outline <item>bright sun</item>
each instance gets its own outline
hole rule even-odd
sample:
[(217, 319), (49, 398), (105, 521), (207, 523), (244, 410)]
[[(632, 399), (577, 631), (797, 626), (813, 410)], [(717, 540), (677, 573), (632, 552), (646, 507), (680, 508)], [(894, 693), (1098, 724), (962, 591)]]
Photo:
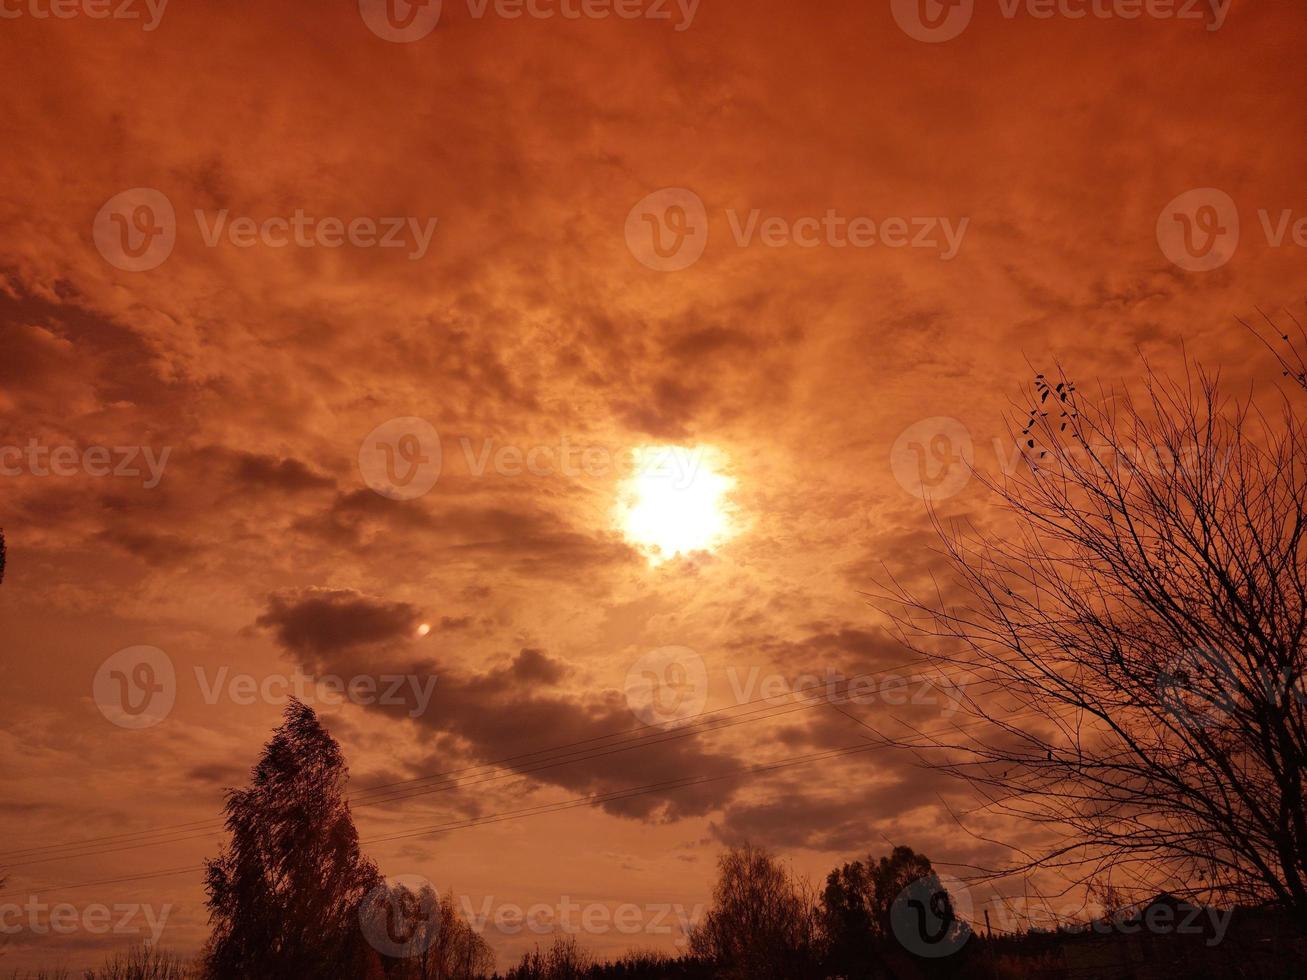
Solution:
[(648, 446), (632, 450), (633, 473), (621, 483), (615, 517), (627, 540), (642, 549), (654, 565), (680, 554), (713, 550), (734, 534), (725, 498), (735, 485), (735, 480), (722, 474), (723, 461), (720, 453), (708, 447)]

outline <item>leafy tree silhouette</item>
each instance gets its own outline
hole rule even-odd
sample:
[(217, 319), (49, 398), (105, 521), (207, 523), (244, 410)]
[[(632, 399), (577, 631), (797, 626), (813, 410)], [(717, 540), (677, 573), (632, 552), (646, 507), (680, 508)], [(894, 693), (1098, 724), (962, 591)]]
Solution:
[(868, 867), (871, 886), (870, 907), (873, 926), (880, 938), (892, 934), (891, 918), (895, 903), (912, 884), (920, 882), (928, 894), (941, 897), (943, 904), (941, 911), (945, 919), (951, 922), (955, 918), (952, 902), (927, 857), (906, 846), (896, 846), (889, 856), (882, 856), (874, 866)]
[(246, 789), (229, 791), (225, 812), (232, 843), (218, 858), (207, 862), (206, 887), (213, 931), (205, 958), (210, 977), (249, 980), (308, 980), (364, 976), (374, 958), (359, 929), (358, 908), (365, 895), (383, 882), (376, 867), (360, 853), (358, 837), (343, 791), (348, 775), (341, 750), (307, 706), (292, 698), (282, 723), (267, 745)]
[(896, 902), (926, 897), (934, 900), (931, 918), (951, 928), (956, 920), (951, 897), (943, 887), (928, 858), (905, 846), (898, 846), (887, 856), (844, 864), (828, 873), (821, 903), (821, 919), (826, 941), (829, 968), (843, 976), (859, 978), (879, 975), (885, 951), (897, 945), (892, 918)]
[(864, 966), (875, 927), (872, 911), (872, 897), (873, 889), (867, 867), (862, 861), (854, 861), (832, 870), (827, 877), (821, 900), (821, 920), (827, 943), (827, 954), (829, 966), (841, 976), (864, 976), (867, 972)]

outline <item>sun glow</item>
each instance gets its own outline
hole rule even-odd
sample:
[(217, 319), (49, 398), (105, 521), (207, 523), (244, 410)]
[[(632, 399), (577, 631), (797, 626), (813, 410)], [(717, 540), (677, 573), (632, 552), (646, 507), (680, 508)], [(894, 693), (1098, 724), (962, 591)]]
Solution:
[(632, 450), (633, 473), (621, 484), (615, 518), (626, 539), (646, 553), (653, 564), (696, 551), (713, 551), (735, 534), (726, 498), (735, 485), (735, 480), (721, 472), (724, 462), (719, 452), (706, 447), (648, 446)]

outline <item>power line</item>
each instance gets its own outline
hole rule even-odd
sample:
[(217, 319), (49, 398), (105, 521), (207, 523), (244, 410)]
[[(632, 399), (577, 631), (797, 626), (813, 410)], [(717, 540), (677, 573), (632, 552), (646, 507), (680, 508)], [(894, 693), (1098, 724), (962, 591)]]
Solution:
[[(852, 699), (846, 696), (842, 702), (826, 697), (795, 705), (781, 704), (758, 709), (745, 714), (764, 713), (759, 717), (740, 717), (728, 719), (714, 727), (697, 727), (684, 731), (675, 731), (662, 738), (645, 737), (631, 743), (581, 754), (571, 753), (574, 757), (554, 760), (526, 769), (486, 774), (464, 782), (448, 781), (444, 784), (419, 788), (407, 793), (350, 804), (356, 808), (380, 805), (453, 790), (460, 790), (487, 783), (528, 775), (545, 770), (702, 734), (714, 732), (764, 719), (768, 720), (798, 711), (807, 710), (825, 703), (849, 703)], [(119, 852), (146, 847), (151, 847), (202, 839), (221, 832), (224, 823), (220, 822), (201, 832), (147, 839), (106, 847), (100, 846), (35, 857), (28, 860), (7, 863), (6, 868), (16, 868), (57, 861)]]
[[(751, 699), (710, 714), (662, 738), (643, 735), (635, 739), (626, 737), (654, 729), (665, 731), (664, 726), (654, 723), (506, 757), (485, 763), (373, 786), (351, 801), (352, 806), (361, 807), (399, 801), (419, 796), (528, 774), (632, 749), (711, 732), (814, 707), (823, 701), (823, 692), (819, 689), (801, 694), (799, 703), (769, 705), (729, 718), (726, 713), (751, 705), (794, 696), (793, 692)], [(210, 819), (115, 835), (104, 835), (79, 841), (37, 846), (0, 853), (0, 859), (38, 854), (44, 851), (68, 851), (5, 864), (11, 868), (118, 851), (201, 838), (223, 830), (224, 822)], [(534, 767), (490, 776), (495, 768), (504, 764), (610, 739), (620, 739), (598, 752), (569, 752)], [(927, 663), (923, 657), (913, 661), (851, 676), (843, 681), (846, 691), (856, 681)], [(413, 792), (378, 796), (378, 791), (442, 778), (447, 785), (417, 789)], [(199, 834), (155, 840), (145, 839), (128, 844), (123, 842), (192, 830), (204, 830)], [(449, 777), (485, 770), (482, 776), (463, 784), (454, 783)], [(124, 843), (120, 848), (90, 848), (86, 846), (100, 843)]]
[[(632, 728), (492, 760), (480, 764), (418, 776), (363, 788), (355, 805), (363, 805), (369, 795), (384, 789), (458, 775), (480, 769), (491, 769), (512, 762), (609, 739), (617, 738), (653, 729), (666, 730), (665, 724), (649, 723)], [(139, 831), (94, 837), (54, 844), (42, 845), (0, 852), (0, 859), (42, 851), (131, 838), (141, 836), (214, 825), (212, 818)], [(715, 716), (749, 705), (791, 696), (786, 694), (754, 698), (719, 710), (693, 722), (690, 727), (706, 724)], [(851, 676), (846, 683), (929, 662), (922, 658), (913, 661)]]
[[(882, 737), (882, 742), (864, 741), (851, 746), (799, 756), (710, 776), (690, 777), (602, 794), (598, 794), (475, 817), (398, 834), (362, 840), (361, 844), (383, 843), (440, 833), (446, 833), (491, 823), (536, 816), (623, 799), (760, 772), (772, 771), (856, 754), (878, 748), (911, 746), (890, 742)], [(203, 870), (205, 866), (199, 865), (159, 872), (71, 884), (53, 884), (25, 890), (34, 893), (58, 889), (63, 890), (147, 879)], [(958, 726), (920, 734), (929, 738), (951, 731), (962, 731), (989, 722), (986, 718), (970, 725)], [(0, 888), (0, 894), (20, 890), (16, 887)]]

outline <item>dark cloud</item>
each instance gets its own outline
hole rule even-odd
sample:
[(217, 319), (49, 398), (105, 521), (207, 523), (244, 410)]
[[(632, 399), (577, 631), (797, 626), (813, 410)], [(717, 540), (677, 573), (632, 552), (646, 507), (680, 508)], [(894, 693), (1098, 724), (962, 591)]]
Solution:
[(335, 480), (328, 476), (314, 472), (301, 460), (237, 452), (233, 454), (235, 466), (234, 478), (246, 487), (257, 489), (269, 489), (290, 493), (335, 487)]
[[(14, 798), (43, 800), (41, 820), (7, 812), (0, 832), (15, 848), (215, 817), (223, 761), (247, 768), (276, 720), (278, 706), (200, 702), (188, 680), (197, 666), (265, 677), (294, 661), (310, 673), (409, 670), (439, 677), (431, 710), (412, 722), (401, 709), (322, 709), (355, 771), (395, 780), (627, 730), (637, 724), (617, 691), (642, 652), (672, 643), (698, 649), (715, 677), (730, 666), (796, 674), (872, 670), (906, 660), (867, 593), (890, 580), (951, 601), (924, 506), (894, 480), (888, 452), (907, 425), (938, 415), (962, 420), (986, 461), (1016, 386), (1060, 357), (1085, 385), (1132, 376), (1138, 352), (1173, 365), (1180, 341), (1239, 385), (1277, 379), (1232, 317), (1297, 303), (1302, 249), (1267, 247), (1255, 211), (1299, 206), (1301, 32), (1288, 5), (1236, 3), (1220, 32), (1175, 20), (976, 17), (958, 42), (923, 46), (897, 29), (887, 4), (834, 0), (821, 7), (761, 0), (745, 13), (706, 3), (686, 32), (655, 21), (474, 18), (453, 4), (430, 39), (390, 45), (366, 30), (356, 5), (261, 4), (235, 19), (206, 4), (171, 5), (157, 33), (87, 18), (6, 20), (0, 213), (0, 443), (172, 447), (159, 487), (90, 478), (0, 477), (0, 517), (9, 545), (1, 700)], [(546, 849), (529, 821), (485, 827), (468, 846), (369, 851), (385, 866), (498, 893), (508, 881), (541, 891), (615, 886), (611, 854), (636, 855), (647, 867), (688, 837), (695, 866), (663, 861), (658, 887), (703, 898), (715, 849), (747, 832), (777, 846), (873, 848), (878, 833), (935, 852), (950, 840), (933, 791), (905, 754), (870, 752), (864, 761), (769, 778), (727, 780), (626, 801), (557, 817)], [(706, 443), (730, 460), (742, 531), (710, 560), (647, 565), (612, 524), (615, 480), (467, 474), (457, 440), (479, 445)], [(706, 774), (871, 737), (859, 724), (824, 706), (706, 737), (682, 738), (526, 775), (552, 799)], [(960, 253), (947, 263), (918, 249), (742, 246), (732, 239), (728, 208), (740, 218), (943, 216), (971, 221)], [(206, 245), (192, 215), (227, 208), (230, 218), (405, 216), (440, 219), (429, 251)], [(143, 733), (112, 729), (90, 702), (91, 677), (113, 651), (144, 642), (166, 650), (185, 685), (167, 722)], [(1160, 209), (1180, 191), (1223, 187), (1241, 207), (1244, 237), (1226, 268), (1194, 275), (1167, 266), (1154, 235)], [(444, 437), (446, 471), (425, 498), (392, 502), (366, 488), (357, 465), (362, 439), (390, 418), (425, 417)], [(159, 269), (129, 274), (104, 261), (91, 237), (93, 216), (114, 194), (141, 185), (168, 195), (178, 216), (176, 249)], [(622, 231), (634, 204), (662, 186), (692, 188), (709, 210), (709, 246), (694, 266), (669, 274), (639, 264)], [(145, 860), (129, 851), (10, 877), (21, 888), (200, 863), (203, 841)], [(197, 916), (166, 943), (192, 953), (205, 939), (200, 880), (150, 882), (159, 901), (189, 901)], [(526, 779), (495, 795), (489, 786), (409, 806), (466, 813), (512, 806)], [(990, 535), (1003, 529), (975, 484), (940, 508)], [(934, 727), (925, 714), (878, 703), (850, 711), (876, 727), (896, 717)], [(368, 831), (415, 826), (410, 809), (359, 811)], [(125, 880), (105, 897), (134, 896), (141, 886)], [(219, 51), (227, 71), (199, 71)]]
[(125, 527), (109, 527), (97, 535), (101, 540), (113, 545), (127, 553), (152, 565), (168, 565), (192, 559), (201, 549), (197, 543), (175, 534), (159, 534), (146, 529), (132, 529)]
[(421, 621), (421, 612), (409, 603), (388, 601), (351, 591), (315, 588), (276, 594), (268, 598), (266, 610), (256, 621), (256, 625), (271, 631), (284, 650), (308, 668), (316, 664), (327, 664), (338, 658), (350, 658), (392, 648), (412, 640)]
[[(701, 745), (700, 738), (652, 728), (637, 732), (642, 744), (620, 751), (607, 738), (642, 728), (620, 693), (567, 693), (555, 689), (574, 671), (571, 665), (538, 649), (524, 648), (506, 662), (477, 673), (441, 667), (432, 704), (415, 721), (427, 731), (457, 738), (461, 753), (480, 762), (506, 760), (505, 767), (540, 782), (585, 795), (616, 793), (639, 786), (730, 772), (741, 764), (733, 755)], [(410, 606), (339, 592), (312, 590), (292, 596), (273, 597), (259, 624), (273, 629), (282, 648), (306, 670), (349, 677), (369, 668), (368, 646), (404, 637), (417, 616)], [(644, 820), (677, 819), (709, 813), (733, 797), (737, 788), (718, 782), (604, 802), (603, 808), (611, 813)], [(410, 718), (408, 705), (376, 704), (371, 709), (397, 717)], [(431, 672), (431, 664), (412, 662), (406, 669), (416, 675)], [(540, 756), (541, 746), (574, 745), (574, 749)], [(387, 669), (402, 669), (392, 657)]]
[(805, 624), (809, 634), (793, 640), (764, 635), (743, 635), (731, 644), (733, 649), (759, 658), (782, 669), (789, 678), (808, 673), (825, 679), (828, 671), (835, 671), (846, 677), (869, 671), (888, 668), (914, 660), (914, 655), (892, 636), (880, 628), (868, 629), (848, 623), (816, 622)]
[(191, 767), (186, 773), (187, 778), (212, 785), (225, 788), (238, 786), (248, 777), (249, 768), (229, 763), (208, 763)]
[(887, 831), (891, 838), (905, 829), (900, 817), (915, 812), (916, 825), (908, 824), (912, 842), (936, 839), (943, 818), (932, 810), (946, 794), (956, 796), (960, 787), (956, 780), (929, 769), (898, 766), (898, 760), (887, 760), (884, 753), (902, 750), (876, 750), (816, 766), (799, 776), (787, 775), (768, 785), (765, 799), (733, 802), (710, 827), (715, 838), (726, 845), (748, 840), (779, 849), (801, 848), (854, 855), (882, 849)]
[(294, 528), (336, 546), (364, 546), (377, 536), (418, 536), (427, 547), (447, 551), (451, 560), (482, 563), (530, 576), (547, 576), (616, 567), (642, 561), (634, 550), (611, 534), (587, 533), (574, 529), (566, 518), (534, 505), (519, 506), (448, 504), (429, 496), (419, 501), (392, 501), (366, 489), (339, 495), (326, 511), (297, 519)]

